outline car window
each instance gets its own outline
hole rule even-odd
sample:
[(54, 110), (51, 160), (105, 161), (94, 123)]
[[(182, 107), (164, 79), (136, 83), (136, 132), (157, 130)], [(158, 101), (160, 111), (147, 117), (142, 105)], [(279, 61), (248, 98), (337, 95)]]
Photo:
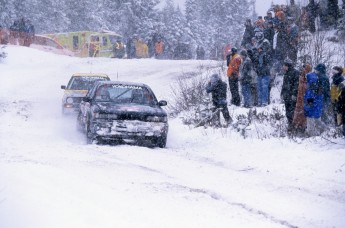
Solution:
[(96, 81), (103, 81), (107, 79), (103, 77), (84, 77), (78, 76), (76, 77), (72, 77), (69, 83), (68, 84), (67, 89), (72, 90), (90, 90)]
[(96, 93), (96, 95), (95, 100), (105, 102), (111, 102), (123, 104), (131, 103), (147, 105), (152, 105), (156, 103), (156, 101), (155, 97), (152, 93), (151, 91), (144, 87), (132, 85), (123, 85), (114, 84), (110, 85), (104, 85), (99, 87)]

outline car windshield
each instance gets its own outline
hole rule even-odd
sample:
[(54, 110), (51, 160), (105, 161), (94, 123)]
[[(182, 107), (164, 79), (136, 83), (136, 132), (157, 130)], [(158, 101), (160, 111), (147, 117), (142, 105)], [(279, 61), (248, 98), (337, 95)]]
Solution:
[(98, 76), (91, 76), (93, 77), (87, 76), (73, 76), (68, 84), (67, 89), (72, 90), (90, 90), (96, 81), (102, 81), (106, 80), (106, 78)]
[(110, 85), (105, 85), (101, 86), (97, 89), (96, 94), (95, 100), (97, 101), (106, 102), (111, 102), (123, 104), (132, 103), (146, 105), (153, 105), (156, 101), (156, 100), (153, 94), (147, 88), (139, 86), (133, 85), (127, 85), (114, 84)]

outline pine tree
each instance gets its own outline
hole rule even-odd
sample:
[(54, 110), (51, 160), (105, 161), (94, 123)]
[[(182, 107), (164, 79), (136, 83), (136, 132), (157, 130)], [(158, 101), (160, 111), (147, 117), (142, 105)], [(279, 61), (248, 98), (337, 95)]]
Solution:
[(186, 42), (190, 41), (190, 40), (189, 36), (186, 36), (185, 23), (183, 20), (183, 15), (179, 8), (175, 8), (173, 0), (166, 0), (165, 6), (163, 7), (161, 15), (162, 23), (163, 21), (164, 26), (161, 30), (161, 32), (164, 38), (165, 42), (166, 49), (166, 53), (170, 58), (173, 56), (174, 50), (180, 42)]
[(339, 17), (339, 13), (338, 0), (328, 0), (327, 3), (327, 22), (328, 26), (335, 26)]

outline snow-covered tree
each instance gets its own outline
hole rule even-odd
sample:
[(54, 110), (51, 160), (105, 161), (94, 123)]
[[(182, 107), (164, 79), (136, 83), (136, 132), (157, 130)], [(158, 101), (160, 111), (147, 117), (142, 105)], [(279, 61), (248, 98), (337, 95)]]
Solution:
[(176, 8), (174, 4), (173, 0), (166, 0), (165, 6), (163, 8), (161, 15), (161, 19), (164, 25), (161, 29), (162, 36), (164, 37), (166, 48), (166, 54), (171, 57), (173, 54), (175, 48), (178, 44), (180, 42), (186, 42), (190, 41), (185, 29), (185, 24), (183, 20), (183, 15), (179, 8)]

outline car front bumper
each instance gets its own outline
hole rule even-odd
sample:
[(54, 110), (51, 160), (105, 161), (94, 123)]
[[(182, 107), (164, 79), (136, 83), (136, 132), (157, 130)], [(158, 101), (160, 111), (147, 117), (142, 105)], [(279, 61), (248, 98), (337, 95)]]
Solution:
[(110, 120), (112, 121), (106, 120), (96, 121), (91, 122), (90, 130), (93, 135), (106, 139), (145, 139), (166, 136), (168, 131), (168, 123), (158, 122), (147, 122), (136, 120)]

